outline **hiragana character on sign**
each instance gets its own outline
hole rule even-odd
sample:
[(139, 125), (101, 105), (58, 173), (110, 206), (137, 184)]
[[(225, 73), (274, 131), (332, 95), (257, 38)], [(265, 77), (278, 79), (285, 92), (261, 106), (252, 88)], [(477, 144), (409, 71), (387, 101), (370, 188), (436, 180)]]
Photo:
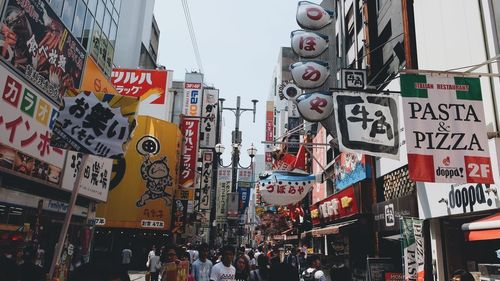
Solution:
[(87, 133), (85, 129), (82, 129), (78, 131), (77, 134), (77, 138), (79, 141), (83, 141), (87, 136)]
[(106, 189), (107, 187), (107, 180), (108, 170), (106, 169), (104, 169), (102, 173), (101, 171), (100, 178), (99, 182), (101, 183), (102, 189)]
[(289, 194), (293, 194), (292, 195), (296, 193), (296, 190), (294, 186), (290, 186), (288, 192)]
[(321, 77), (321, 72), (313, 67), (314, 66), (308, 66), (305, 71), (303, 75), (302, 74), (302, 79), (312, 81), (318, 81)]
[[(107, 133), (107, 137), (110, 138), (114, 137), (117, 133), (115, 130), (116, 126), (118, 125), (118, 121), (116, 120), (114, 120), (112, 124), (109, 127)], [(128, 128), (124, 127), (120, 127), (122, 128), (120, 129), (118, 139), (122, 139), (125, 137), (126, 129)]]
[[(365, 107), (366, 106), (355, 105), (351, 112), (354, 116), (349, 117), (346, 119), (354, 123), (361, 122), (362, 122), (362, 127), (363, 129), (367, 129), (367, 125), (369, 121), (370, 122), (374, 121), (374, 119), (368, 118), (369, 114)], [(360, 114), (361, 114), (362, 117), (355, 117)], [(361, 111), (360, 109), (361, 107)]]
[(273, 193), (274, 191), (274, 185), (270, 184), (271, 185), (267, 185), (266, 188), (269, 193)]
[(304, 36), (300, 38), (299, 48), (308, 51), (315, 51), (316, 49), (315, 47), (317, 43), (316, 42), (316, 38), (312, 36)]
[(35, 53), (38, 49), (38, 43), (36, 41), (34, 33), (29, 40), (26, 43), (28, 47), (28, 52), (32, 54), (36, 54)]
[(301, 185), (298, 189), (299, 194), (302, 194), (304, 191), (304, 187), (302, 186)]
[(375, 116), (379, 117), (381, 119), (375, 120), (372, 124), (372, 125), (370, 133), (370, 137), (374, 137), (378, 134), (386, 134), (388, 139), (391, 140), (394, 138), (393, 133), (391, 125), (387, 122), (386, 123), (386, 118), (383, 114), (382, 111), (379, 110), (375, 112)]
[(84, 128), (93, 128), (94, 134), (98, 136), (102, 135), (102, 130), (106, 129), (106, 125), (109, 120), (114, 117), (114, 113), (108, 108), (103, 107), (101, 103), (98, 103), (91, 108), (91, 113), (85, 116), (85, 120), (82, 124)]
[(62, 123), (62, 128), (64, 129), (70, 126), (71, 124), (72, 126), (72, 121), (69, 119), (64, 119)]
[(89, 108), (89, 104), (84, 101), (86, 100), (82, 97), (75, 100), (75, 104), (70, 107), (69, 109), (69, 113), (75, 117), (78, 118), (82, 118), (85, 114), (86, 110)]
[(50, 136), (49, 131), (47, 131), (43, 134), (40, 134), (40, 141), (37, 147), (39, 152), (40, 152), (40, 156), (45, 156), (45, 153), (50, 154), (50, 146), (49, 148), (50, 140)]
[(6, 122), (5, 126), (7, 130), (10, 130), (9, 141), (11, 144), (14, 141), (17, 127), (20, 125), (23, 120), (21, 116), (20, 116), (14, 120), (10, 121), (11, 122)]

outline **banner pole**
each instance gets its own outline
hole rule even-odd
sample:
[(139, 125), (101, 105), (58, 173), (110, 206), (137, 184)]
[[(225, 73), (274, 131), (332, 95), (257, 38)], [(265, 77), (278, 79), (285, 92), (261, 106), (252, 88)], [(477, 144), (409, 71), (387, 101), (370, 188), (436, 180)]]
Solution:
[(49, 275), (51, 281), (54, 277), (56, 266), (58, 265), (66, 237), (77, 198), (81, 184), (82, 177), (84, 168), (87, 162), (89, 155), (87, 154), (83, 154), (80, 167), (76, 178), (74, 184), (70, 200), (63, 224), (60, 233), (58, 241), (56, 245), (50, 268)]

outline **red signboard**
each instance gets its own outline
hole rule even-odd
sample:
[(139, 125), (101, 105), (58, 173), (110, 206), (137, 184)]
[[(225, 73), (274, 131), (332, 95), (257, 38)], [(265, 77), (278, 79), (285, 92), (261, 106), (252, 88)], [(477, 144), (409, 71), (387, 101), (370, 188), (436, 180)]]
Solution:
[[(273, 141), (274, 135), (274, 116), (273, 111), (268, 109), (266, 112), (266, 131), (265, 140), (268, 141)], [(272, 145), (268, 144), (266, 145), (265, 162), (266, 170), (270, 170), (272, 167), (272, 151), (271, 146)]]
[(158, 95), (159, 97), (153, 100), (150, 104), (165, 104), (166, 99), (167, 77), (167, 70), (155, 70), (133, 69), (113, 69), (112, 76), (112, 82), (118, 93), (125, 96), (131, 96), (144, 98), (150, 95)]
[(183, 142), (181, 164), (181, 172), (179, 176), (179, 188), (194, 188), (197, 157), (198, 142), (199, 124), (199, 120), (197, 119), (184, 118), (181, 122), (181, 130), (183, 134), (184, 138)]
[(315, 204), (310, 207), (312, 221), (313, 225), (331, 222), (338, 219), (354, 215), (359, 213), (358, 203), (355, 196), (354, 187), (352, 186), (327, 198), (322, 200)]
[(385, 276), (384, 280), (387, 281), (400, 281), (404, 280), (402, 272), (385, 272)]

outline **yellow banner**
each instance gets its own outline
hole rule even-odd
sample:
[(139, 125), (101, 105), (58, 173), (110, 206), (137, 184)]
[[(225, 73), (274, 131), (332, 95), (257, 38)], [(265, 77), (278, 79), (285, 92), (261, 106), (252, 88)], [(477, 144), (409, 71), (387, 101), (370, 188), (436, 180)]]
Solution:
[(107, 203), (97, 205), (97, 217), (106, 218), (103, 227), (169, 230), (171, 225), (171, 213), (173, 199), (178, 181), (178, 161), (180, 154), (181, 133), (176, 125), (151, 117), (137, 116), (137, 127), (135, 131), (124, 160), (117, 160), (115, 164), (116, 172), (113, 176), (112, 182), (117, 182), (116, 186), (111, 186)]
[(118, 94), (118, 93), (111, 83), (104, 74), (93, 59), (89, 55), (86, 62), (85, 71), (83, 77), (81, 88), (82, 90), (96, 92), (101, 92), (114, 94)]

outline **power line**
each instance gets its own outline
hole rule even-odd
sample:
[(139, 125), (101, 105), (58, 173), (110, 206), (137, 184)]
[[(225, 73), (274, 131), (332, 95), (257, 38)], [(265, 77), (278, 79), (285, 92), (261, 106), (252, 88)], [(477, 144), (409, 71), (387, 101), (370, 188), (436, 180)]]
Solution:
[(192, 45), (198, 67), (201, 73), (204, 73), (201, 57), (198, 46), (195, 33), (194, 27), (193, 25), (187, 0), (181, 0), (186, 21)]

